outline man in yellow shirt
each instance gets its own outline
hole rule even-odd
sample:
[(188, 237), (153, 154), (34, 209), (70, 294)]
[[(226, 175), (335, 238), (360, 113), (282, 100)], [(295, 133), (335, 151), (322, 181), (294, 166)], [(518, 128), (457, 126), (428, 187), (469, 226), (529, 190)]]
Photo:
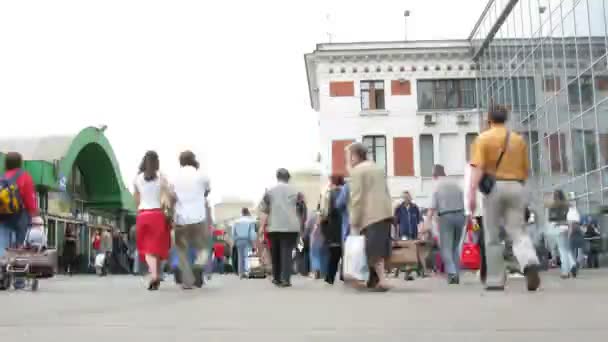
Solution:
[(539, 261), (529, 235), (525, 232), (524, 213), (527, 201), (524, 184), (528, 177), (529, 166), (527, 145), (521, 136), (507, 129), (505, 125), (508, 115), (506, 109), (497, 106), (489, 111), (490, 128), (478, 137), (472, 147), (471, 156), (470, 190), (468, 194), (468, 209), (473, 213), (476, 208), (476, 194), (484, 174), (495, 176), (496, 181), (490, 192), (485, 195), (483, 213), (487, 271), (486, 290), (503, 290), (506, 282), (505, 266), (503, 254), (504, 248), (499, 236), (500, 227), (504, 226), (513, 243), (513, 251), (527, 279), (527, 287), (529, 291), (536, 291), (540, 285), (539, 268)]

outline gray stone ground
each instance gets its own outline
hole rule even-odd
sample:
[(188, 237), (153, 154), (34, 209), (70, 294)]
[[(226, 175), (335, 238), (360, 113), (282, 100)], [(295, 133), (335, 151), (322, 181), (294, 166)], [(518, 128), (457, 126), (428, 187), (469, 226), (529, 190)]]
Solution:
[(473, 275), (467, 276), (461, 286), (449, 287), (439, 278), (422, 279), (412, 282), (394, 281), (398, 287), (392, 292), (384, 294), (355, 292), (340, 285), (330, 288), (317, 281), (298, 277), (291, 289), (276, 289), (266, 280), (239, 280), (232, 276), (217, 277), (203, 290), (184, 292), (167, 281), (158, 293), (145, 292), (142, 278), (130, 276), (114, 276), (99, 278), (94, 276), (60, 277), (42, 282), (39, 292), (0, 292), (0, 341), (139, 341), (143, 342), (168, 341), (439, 341), (608, 341), (608, 271), (584, 271), (578, 280), (560, 280), (555, 273), (544, 274), (542, 291), (531, 294), (524, 291), (523, 279), (512, 279), (505, 293), (485, 293)]

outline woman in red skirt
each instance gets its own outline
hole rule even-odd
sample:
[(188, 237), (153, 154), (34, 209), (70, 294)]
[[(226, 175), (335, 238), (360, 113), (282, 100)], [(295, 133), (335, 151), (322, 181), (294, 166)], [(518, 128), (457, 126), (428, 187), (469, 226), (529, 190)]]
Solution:
[(148, 151), (145, 155), (140, 167), (140, 171), (135, 181), (135, 199), (138, 210), (136, 221), (136, 241), (139, 257), (147, 263), (151, 277), (148, 290), (158, 290), (160, 283), (160, 274), (161, 261), (168, 259), (171, 244), (170, 227), (164, 214), (161, 208), (161, 180), (161, 176), (159, 172), (159, 161), (157, 153), (153, 151)]

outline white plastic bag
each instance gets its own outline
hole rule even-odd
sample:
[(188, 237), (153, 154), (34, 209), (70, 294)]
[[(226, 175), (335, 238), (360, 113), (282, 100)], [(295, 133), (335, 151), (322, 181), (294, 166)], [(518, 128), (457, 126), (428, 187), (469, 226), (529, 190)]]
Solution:
[(345, 280), (367, 281), (369, 277), (369, 271), (365, 249), (365, 237), (358, 235), (349, 235), (346, 240), (344, 248), (344, 276)]
[(95, 267), (99, 268), (103, 268), (105, 261), (105, 254), (103, 253), (99, 253), (95, 258)]

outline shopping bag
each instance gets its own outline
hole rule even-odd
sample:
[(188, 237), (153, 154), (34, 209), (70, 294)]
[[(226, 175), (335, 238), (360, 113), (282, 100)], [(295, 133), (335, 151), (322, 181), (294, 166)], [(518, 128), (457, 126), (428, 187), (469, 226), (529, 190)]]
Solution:
[(344, 269), (343, 271), (345, 280), (363, 281), (367, 281), (369, 277), (369, 271), (367, 263), (367, 258), (365, 250), (365, 237), (358, 235), (349, 235), (346, 240), (344, 248)]
[(96, 255), (95, 260), (95, 267), (102, 268), (104, 268), (103, 267), (105, 263), (105, 259), (106, 255), (104, 253), (100, 253)]
[(461, 255), (461, 268), (469, 270), (479, 270), (481, 266), (481, 256), (480, 249), (478, 244), (474, 243), (473, 236), (473, 232), (467, 228), (465, 238), (462, 248)]

